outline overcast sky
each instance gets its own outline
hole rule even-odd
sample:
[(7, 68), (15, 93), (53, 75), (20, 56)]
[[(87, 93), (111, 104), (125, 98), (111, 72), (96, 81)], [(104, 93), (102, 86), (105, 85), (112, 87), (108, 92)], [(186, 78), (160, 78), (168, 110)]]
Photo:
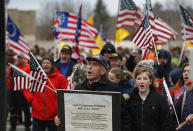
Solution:
[[(9, 5), (8, 3), (8, 8), (16, 8), (22, 10), (38, 10), (41, 6), (42, 3), (52, 1), (56, 1), (60, 2), (61, 1), (66, 1), (64, 0), (10, 0)], [(110, 14), (111, 15), (115, 15), (117, 14), (118, 6), (118, 1), (120, 0), (102, 0), (104, 1), (107, 8), (107, 10)], [(156, 2), (160, 2), (163, 6), (168, 8), (169, 7), (173, 8), (176, 6), (172, 4), (169, 3), (173, 3), (178, 0), (152, 0), (152, 2), (153, 6)], [(72, 0), (75, 1), (81, 1), (83, 4), (84, 6), (84, 2), (89, 2), (93, 9), (94, 7), (95, 9), (95, 5), (97, 1), (98, 0)], [(137, 6), (143, 7), (143, 4), (144, 6), (146, 0), (134, 0)], [(180, 2), (185, 2), (192, 6), (193, 8), (193, 1), (191, 0), (180, 0)]]

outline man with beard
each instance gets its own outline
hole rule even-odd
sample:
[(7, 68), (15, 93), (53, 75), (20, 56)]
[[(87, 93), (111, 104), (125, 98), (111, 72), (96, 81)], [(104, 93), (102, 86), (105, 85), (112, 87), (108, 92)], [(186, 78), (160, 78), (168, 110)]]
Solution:
[(122, 69), (122, 56), (117, 53), (113, 53), (111, 57), (110, 58), (110, 66), (113, 67), (121, 67)]
[(60, 73), (61, 72), (66, 78), (71, 75), (73, 68), (73, 67), (76, 63), (76, 61), (71, 58), (72, 52), (72, 48), (70, 46), (66, 45), (64, 45), (61, 50), (60, 55), (60, 59), (58, 59), (55, 63), (56, 66)]
[[(156, 78), (161, 79), (164, 77), (169, 88), (170, 86), (169, 75), (170, 73), (173, 69), (171, 63), (171, 55), (169, 51), (165, 49), (161, 49), (158, 54), (158, 60), (160, 64), (156, 67), (155, 68), (155, 74)], [(163, 83), (162, 81), (160, 84)]]

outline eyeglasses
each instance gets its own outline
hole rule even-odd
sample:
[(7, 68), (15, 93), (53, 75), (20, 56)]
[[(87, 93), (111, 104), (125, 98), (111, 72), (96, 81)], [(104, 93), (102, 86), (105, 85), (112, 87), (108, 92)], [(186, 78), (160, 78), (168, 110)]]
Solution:
[(103, 52), (106, 53), (111, 54), (113, 52), (106, 50)]

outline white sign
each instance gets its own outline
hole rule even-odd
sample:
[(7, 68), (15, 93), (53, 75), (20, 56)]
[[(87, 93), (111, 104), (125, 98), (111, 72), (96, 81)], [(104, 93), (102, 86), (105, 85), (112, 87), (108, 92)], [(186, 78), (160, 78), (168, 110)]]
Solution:
[(112, 96), (106, 95), (101, 95), (85, 94), (65, 93), (64, 92), (65, 114), (65, 131), (112, 131)]

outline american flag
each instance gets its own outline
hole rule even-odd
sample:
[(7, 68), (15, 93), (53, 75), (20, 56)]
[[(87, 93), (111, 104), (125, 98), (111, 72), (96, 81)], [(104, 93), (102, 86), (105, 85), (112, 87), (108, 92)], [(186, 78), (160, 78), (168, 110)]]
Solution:
[(170, 107), (170, 111), (173, 111), (171, 110), (176, 108), (174, 108), (174, 104), (170, 93), (166, 82), (164, 78), (163, 82), (162, 93), (162, 94), (166, 96), (167, 98), (168, 103)]
[(142, 22), (141, 26), (139, 28), (136, 32), (131, 39), (131, 41), (133, 41), (137, 46), (138, 47), (142, 49), (147, 49), (145, 48), (152, 50), (150, 49), (154, 49), (153, 38), (151, 28), (151, 27), (147, 14)]
[(118, 15), (117, 28), (131, 28), (135, 25), (140, 26), (141, 22), (142, 21), (144, 17), (143, 13), (139, 7), (137, 7), (133, 1), (134, 0), (121, 0), (120, 6), (120, 10)]
[(30, 66), (30, 72), (31, 76), (35, 78), (36, 80), (31, 83), (30, 91), (35, 92), (43, 92), (44, 90), (44, 88), (47, 82), (47, 76), (39, 64), (36, 59), (30, 51), (30, 58), (29, 62)]
[(75, 35), (75, 45), (73, 49), (72, 57), (78, 60), (79, 63), (82, 63), (82, 61), (80, 57), (82, 56), (80, 56), (79, 47), (79, 39), (81, 32), (82, 25), (81, 14), (82, 6), (81, 4), (80, 9), (78, 15), (77, 23)]
[(150, 54), (150, 49), (146, 48), (142, 48), (142, 55), (141, 59), (144, 60), (146, 60), (148, 56), (149, 52)]
[(174, 96), (174, 102), (176, 105), (178, 98), (179, 100), (179, 97), (183, 94), (185, 90), (183, 86), (178, 90), (177, 90)]
[(187, 10), (180, 5), (181, 19), (182, 17), (183, 24), (183, 28), (181, 32), (182, 32), (182, 36), (183, 40), (188, 40), (192, 45), (193, 43), (193, 19)]
[(14, 87), (14, 91), (21, 91), (25, 89), (26, 89), (28, 90), (31, 86), (31, 82), (33, 81), (33, 77), (32, 77), (28, 74), (17, 67), (13, 65), (11, 65), (11, 77), (13, 81), (14, 86), (12, 87)]
[(151, 1), (146, 0), (146, 9), (147, 9), (150, 22), (152, 29), (153, 36), (155, 37), (154, 40), (155, 38), (155, 43), (156, 45), (161, 44), (167, 44), (169, 39), (176, 39), (178, 34), (177, 32), (172, 29), (169, 25), (160, 18), (157, 17), (153, 12), (152, 6), (151, 5)]
[(14, 23), (8, 15), (7, 21), (6, 34), (6, 44), (8, 45), (9, 49), (12, 49), (16, 55), (20, 54), (24, 54), (25, 58), (28, 60), (29, 60), (29, 49), (30, 49), (28, 44), (27, 43), (24, 39), (24, 38), (19, 29)]
[[(57, 43), (62, 40), (72, 40), (70, 41), (75, 42), (75, 35), (77, 23), (77, 16), (72, 13), (64, 12), (57, 12), (56, 15), (56, 20), (60, 21), (59, 22), (59, 33), (56, 39), (57, 41)], [(96, 28), (93, 26), (83, 21), (81, 23), (82, 28), (81, 29), (81, 33), (79, 37), (79, 45), (84, 47), (91, 48), (98, 48), (98, 45), (95, 43), (94, 38), (96, 36), (97, 32)]]

